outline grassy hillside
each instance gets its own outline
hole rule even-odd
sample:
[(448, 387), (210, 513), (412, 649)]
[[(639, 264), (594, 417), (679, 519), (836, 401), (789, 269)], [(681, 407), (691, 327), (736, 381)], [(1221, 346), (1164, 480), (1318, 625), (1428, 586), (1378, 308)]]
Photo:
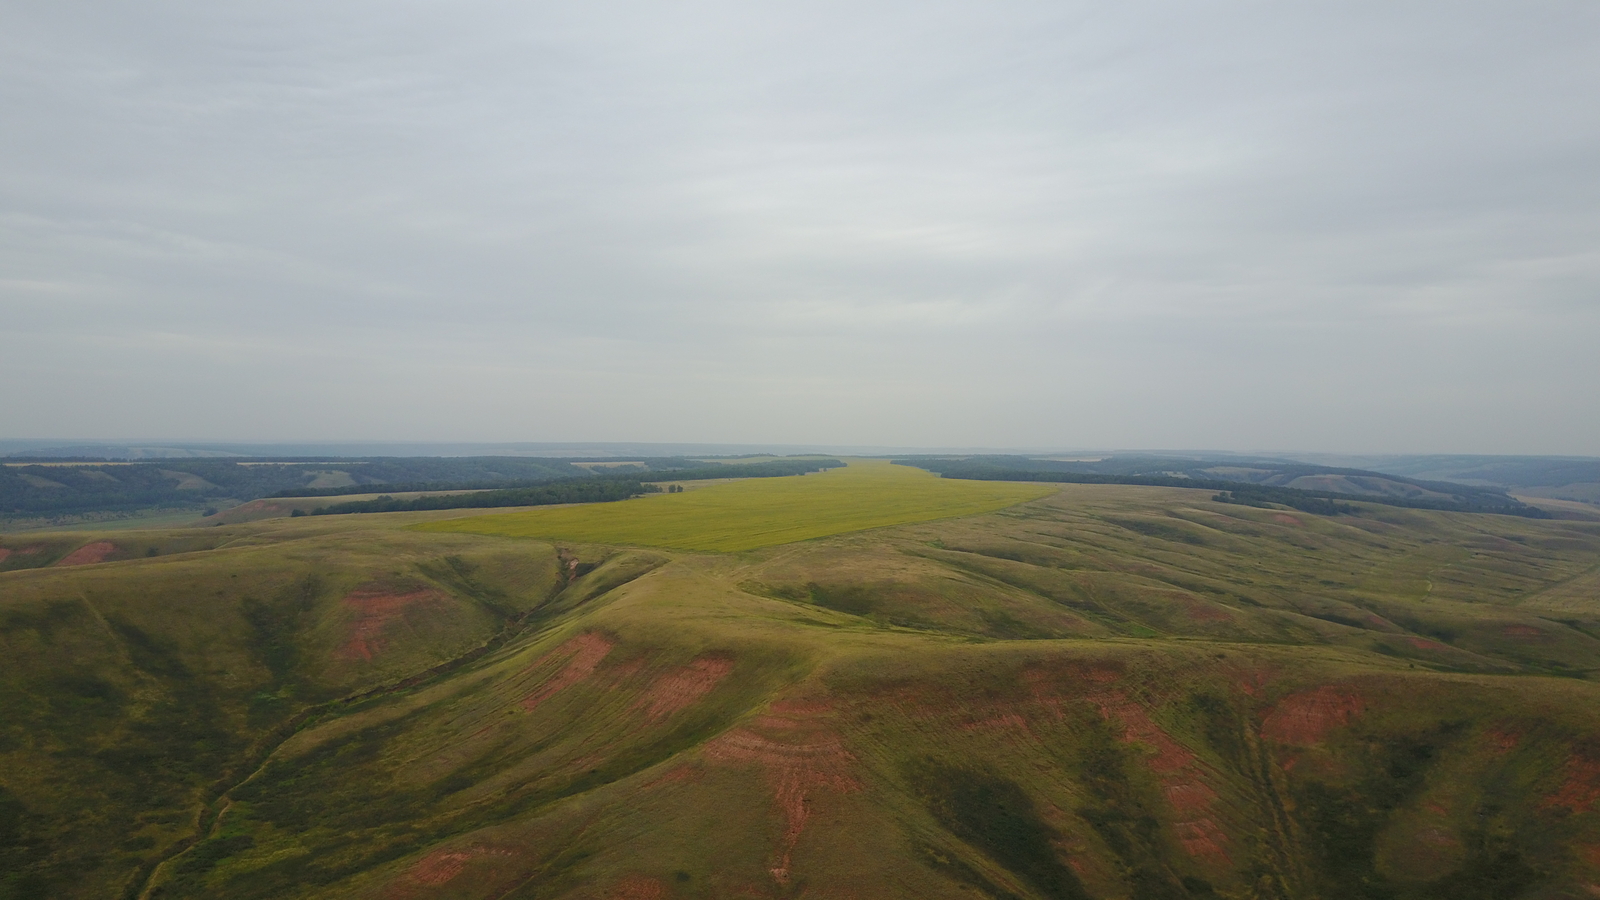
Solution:
[[(1337, 517), (1213, 502), (1211, 491), (1106, 485), (1022, 486), (1022, 497), (946, 495), (946, 487), (1007, 489), (882, 468), (722, 485), (593, 508), (530, 511), (527, 537), (462, 532), (515, 515), (453, 519), (445, 512), (283, 519), (192, 531), (0, 537), (0, 680), (0, 897), (551, 897), (1484, 898), (1593, 896), (1600, 872), (1600, 525), (1365, 505)], [(672, 550), (674, 533), (694, 547), (751, 534), (755, 550)]]

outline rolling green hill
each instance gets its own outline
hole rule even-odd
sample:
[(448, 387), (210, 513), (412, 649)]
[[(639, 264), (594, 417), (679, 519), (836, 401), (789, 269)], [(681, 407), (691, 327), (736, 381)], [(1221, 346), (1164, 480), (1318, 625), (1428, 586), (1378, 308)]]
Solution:
[(724, 485), (600, 506), (465, 518), (457, 511), (277, 519), (193, 530), (0, 537), (0, 897), (681, 898), (695, 897), (1296, 898), (1558, 898), (1600, 893), (1600, 525), (1354, 503), (1355, 515), (1217, 503), (1213, 491), (1123, 485), (960, 483), (888, 467)]

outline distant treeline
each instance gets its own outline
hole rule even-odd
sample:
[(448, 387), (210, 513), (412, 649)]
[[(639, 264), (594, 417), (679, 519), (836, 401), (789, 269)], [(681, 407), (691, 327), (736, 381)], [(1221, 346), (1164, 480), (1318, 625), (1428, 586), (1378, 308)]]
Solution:
[[(843, 467), (845, 463), (836, 459), (810, 459), (744, 464), (689, 464), (678, 466), (647, 467), (636, 465), (615, 466), (581, 477), (582, 481), (601, 481), (620, 478), (625, 481), (683, 481), (759, 477), (779, 477), (806, 474), (830, 468)], [(510, 484), (503, 482), (431, 482), (384, 484), (381, 489), (390, 493), (449, 490), (488, 490), (532, 488), (554, 483), (557, 479), (542, 479)], [(270, 495), (275, 498), (300, 498), (372, 493), (372, 486), (347, 486), (321, 489), (299, 488), (283, 490)]]
[[(652, 458), (595, 472), (583, 464), (603, 460), (508, 457), (374, 457), (357, 459), (168, 459), (124, 463), (77, 459), (70, 465), (49, 465), (43, 460), (11, 458), (16, 464), (0, 465), (0, 518), (53, 517), (220, 505), (224, 501), (245, 501), (272, 496), (336, 496), (360, 493), (442, 490), (483, 490), (525, 488), (565, 482), (626, 478), (642, 481), (790, 475), (841, 465), (840, 461), (778, 459), (763, 463), (714, 465), (683, 458)], [(330, 482), (348, 482), (338, 487), (312, 487)]]
[(454, 509), (461, 508), (496, 508), (617, 501), (662, 490), (657, 486), (634, 480), (607, 478), (601, 479), (561, 482), (535, 487), (490, 490), (463, 494), (436, 495), (405, 499), (383, 496), (370, 500), (338, 503), (316, 509), (310, 515), (324, 515)]
[(1450, 499), (1406, 498), (1377, 495), (1361, 495), (1256, 484), (1212, 478), (1200, 478), (1177, 475), (1139, 475), (1035, 469), (983, 460), (906, 459), (893, 462), (935, 472), (946, 478), (1084, 484), (1115, 484), (1191, 488), (1219, 491), (1216, 500), (1254, 506), (1278, 504), (1315, 514), (1329, 515), (1357, 513), (1359, 508), (1350, 505), (1350, 501), (1416, 509), (1492, 513), (1534, 518), (1549, 518), (1548, 512), (1527, 505), (1505, 494), (1481, 489), (1471, 489)]
[(332, 477), (353, 481), (358, 492), (371, 493), (374, 486), (400, 482), (424, 482), (459, 486), (463, 483), (504, 485), (508, 483), (590, 477), (590, 471), (564, 460), (491, 457), (487, 458), (404, 459), (392, 458), (309, 460), (166, 459), (147, 462), (117, 463), (76, 460), (70, 465), (50, 465), (21, 460), (0, 467), (0, 516), (54, 516), (210, 505), (219, 500), (249, 501)]
[[(663, 490), (656, 484), (649, 483), (634, 474), (623, 476), (608, 474), (585, 479), (574, 479), (544, 484), (405, 499), (383, 496), (372, 500), (338, 503), (313, 510), (312, 515), (435, 510), (466, 508), (494, 508), (616, 501)], [(713, 465), (649, 473), (652, 481), (686, 481), (738, 477), (779, 477), (800, 475), (845, 465), (841, 460), (829, 459), (787, 461), (751, 464)], [(639, 467), (629, 466), (630, 474)]]

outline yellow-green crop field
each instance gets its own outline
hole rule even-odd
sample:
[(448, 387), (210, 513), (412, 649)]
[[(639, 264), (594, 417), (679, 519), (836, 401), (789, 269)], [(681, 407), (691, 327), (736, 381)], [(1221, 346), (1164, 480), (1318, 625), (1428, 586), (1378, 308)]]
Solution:
[(652, 495), (620, 502), (561, 507), (444, 520), (416, 526), (419, 530), (536, 538), (702, 551), (736, 552), (860, 530), (990, 512), (1053, 493), (1057, 487), (1034, 484), (946, 480), (925, 471), (877, 460), (853, 461), (848, 467), (805, 476), (743, 480), (680, 493)]

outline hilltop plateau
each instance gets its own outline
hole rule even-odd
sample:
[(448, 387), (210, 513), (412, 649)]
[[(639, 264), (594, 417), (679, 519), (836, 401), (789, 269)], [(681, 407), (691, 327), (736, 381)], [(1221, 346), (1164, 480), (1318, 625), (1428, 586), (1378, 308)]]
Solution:
[(921, 468), (860, 460), (821, 473), (731, 481), (609, 503), (489, 512), (459, 509), (272, 518), (189, 528), (0, 535), (0, 898), (443, 898), (982, 897), (1007, 898), (1581, 898), (1600, 893), (1600, 523), (1367, 502), (1353, 492), (1323, 513), (1194, 487), (941, 478)]

